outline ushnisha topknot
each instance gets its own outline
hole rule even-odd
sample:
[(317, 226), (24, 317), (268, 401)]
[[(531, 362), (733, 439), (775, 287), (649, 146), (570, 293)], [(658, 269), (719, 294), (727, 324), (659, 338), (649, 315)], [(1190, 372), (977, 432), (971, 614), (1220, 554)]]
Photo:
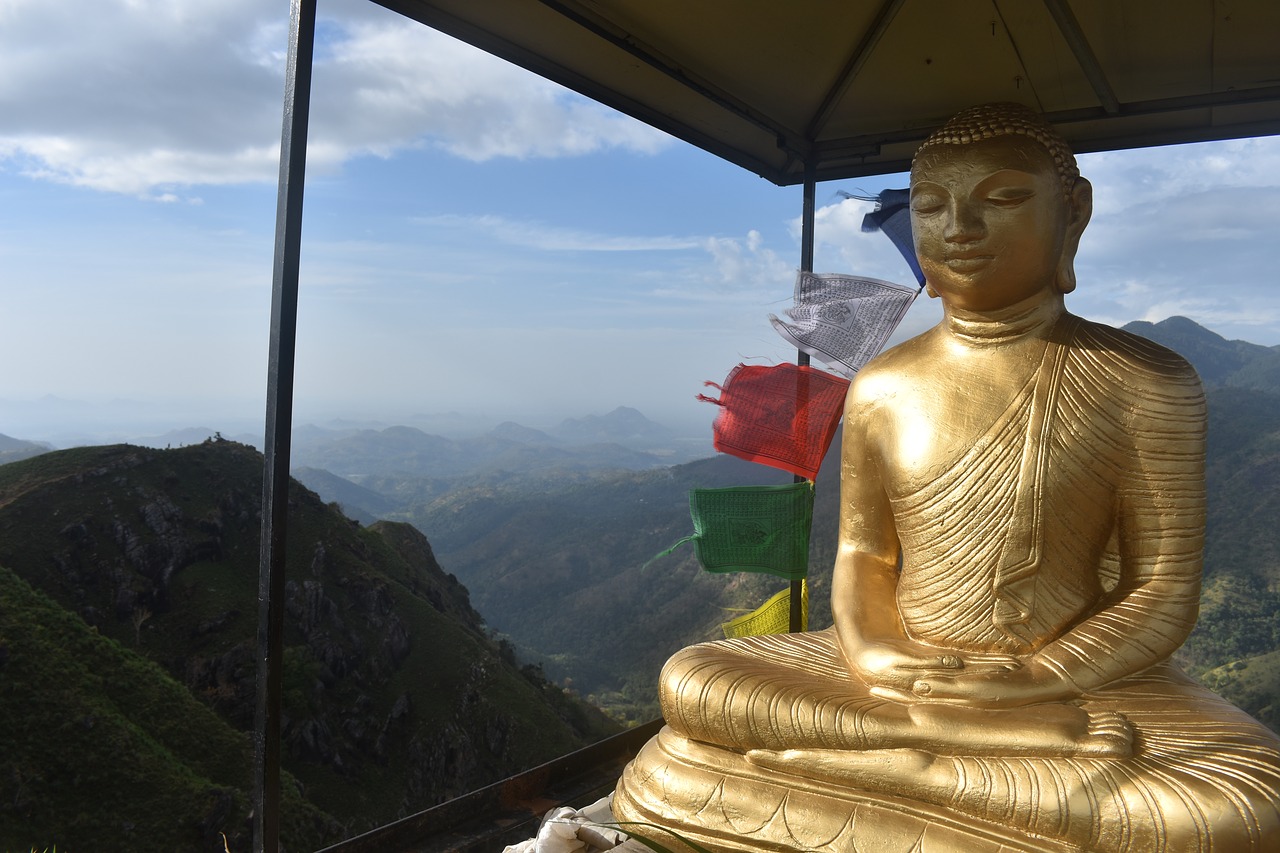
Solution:
[(1069, 196), (1080, 174), (1073, 152), (1064, 139), (1039, 113), (1019, 103), (995, 103), (971, 107), (959, 112), (926, 139), (917, 150), (912, 165), (912, 171), (922, 152), (939, 145), (964, 144), (1010, 135), (1027, 136), (1043, 147), (1053, 160), (1065, 192)]

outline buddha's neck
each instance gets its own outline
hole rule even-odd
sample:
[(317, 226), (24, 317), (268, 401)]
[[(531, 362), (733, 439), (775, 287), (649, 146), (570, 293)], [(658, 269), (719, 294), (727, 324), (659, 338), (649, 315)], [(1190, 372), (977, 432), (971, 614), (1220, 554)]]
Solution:
[(944, 328), (959, 341), (972, 345), (990, 345), (1028, 338), (1040, 338), (1050, 330), (1065, 310), (1062, 293), (1040, 294), (1006, 308), (981, 312), (971, 311), (944, 305)]

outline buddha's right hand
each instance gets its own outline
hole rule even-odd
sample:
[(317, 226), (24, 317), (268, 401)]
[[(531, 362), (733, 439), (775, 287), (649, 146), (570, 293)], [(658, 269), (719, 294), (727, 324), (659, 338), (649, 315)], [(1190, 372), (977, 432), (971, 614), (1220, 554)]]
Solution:
[(938, 674), (954, 674), (963, 670), (1008, 671), (1021, 666), (1017, 658), (1007, 655), (964, 652), (943, 649), (904, 639), (884, 639), (860, 643), (857, 649), (844, 649), (845, 658), (851, 674), (871, 687), (895, 692), (902, 691), (904, 699), (911, 699), (911, 688), (920, 678)]

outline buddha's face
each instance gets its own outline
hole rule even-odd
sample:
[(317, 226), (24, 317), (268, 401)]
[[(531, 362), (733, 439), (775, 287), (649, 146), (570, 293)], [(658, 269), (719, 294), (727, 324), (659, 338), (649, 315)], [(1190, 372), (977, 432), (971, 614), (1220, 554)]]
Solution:
[(1013, 305), (1043, 292), (1053, 292), (1070, 224), (1076, 219), (1049, 154), (1033, 140), (1013, 135), (962, 145), (938, 145), (921, 154), (912, 171), (910, 204), (915, 247), (930, 290), (951, 306), (974, 311), (988, 311)]

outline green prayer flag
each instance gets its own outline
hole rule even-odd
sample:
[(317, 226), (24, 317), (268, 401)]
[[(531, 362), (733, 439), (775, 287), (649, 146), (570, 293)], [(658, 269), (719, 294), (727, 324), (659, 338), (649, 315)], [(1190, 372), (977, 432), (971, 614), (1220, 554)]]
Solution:
[(710, 572), (763, 572), (789, 580), (801, 579), (806, 575), (813, 504), (813, 484), (807, 481), (777, 486), (750, 486), (713, 489), (695, 489), (690, 491), (690, 508), (695, 531), (693, 539), (698, 560)]
[(703, 568), (711, 572), (757, 572), (771, 574), (787, 580), (797, 580), (806, 577), (814, 495), (812, 481), (773, 486), (751, 486), (690, 490), (689, 499), (695, 534), (680, 540), (645, 563), (645, 567), (690, 541), (694, 542), (696, 555)]

